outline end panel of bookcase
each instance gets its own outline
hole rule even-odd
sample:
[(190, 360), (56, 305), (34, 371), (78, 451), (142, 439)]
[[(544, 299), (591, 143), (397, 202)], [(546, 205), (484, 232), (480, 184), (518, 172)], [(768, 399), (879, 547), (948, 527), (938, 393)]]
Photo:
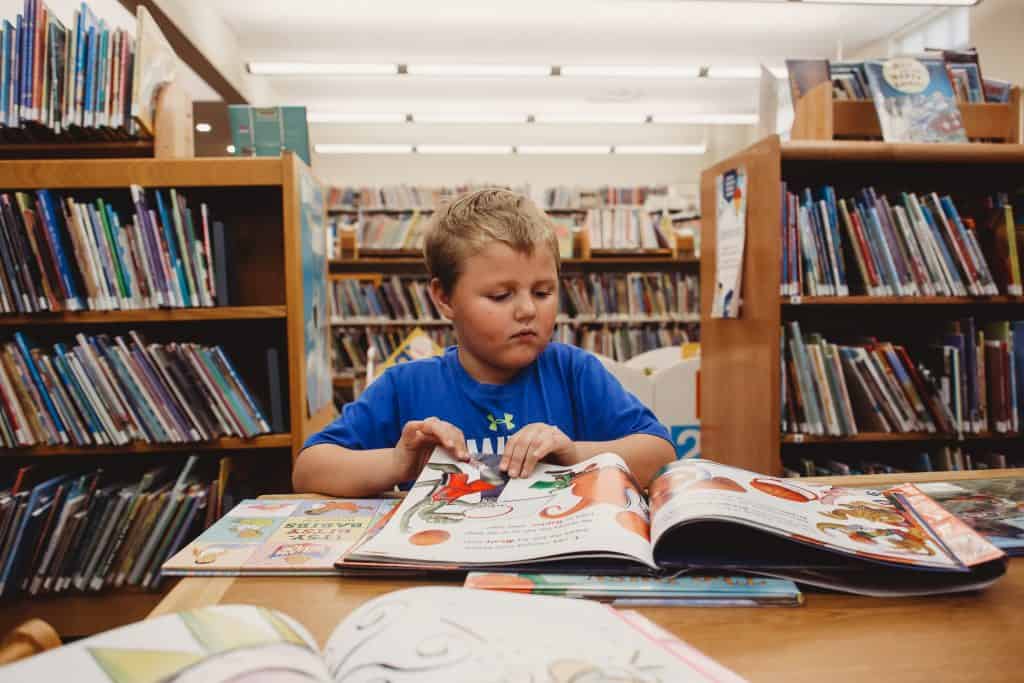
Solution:
[(293, 439), (293, 458), (297, 455), (302, 444), (309, 435), (326, 425), (334, 416), (332, 375), (330, 362), (326, 243), (326, 211), (325, 192), (309, 168), (294, 153), (284, 153), (281, 159), (283, 166), (283, 196), (286, 296), (288, 315), (289, 396)]
[[(778, 136), (773, 135), (703, 172), (701, 179), (701, 203), (703, 207), (701, 273), (701, 329), (702, 349), (700, 390), (702, 455), (710, 459), (759, 472), (775, 474), (781, 471), (779, 412), (780, 377), (779, 373), (780, 317), (779, 294), (781, 248), (780, 237), (781, 185), (780, 144)], [(715, 281), (717, 254), (715, 178), (722, 173), (743, 166), (748, 176), (745, 242), (742, 273), (740, 317), (735, 319), (710, 318)]]

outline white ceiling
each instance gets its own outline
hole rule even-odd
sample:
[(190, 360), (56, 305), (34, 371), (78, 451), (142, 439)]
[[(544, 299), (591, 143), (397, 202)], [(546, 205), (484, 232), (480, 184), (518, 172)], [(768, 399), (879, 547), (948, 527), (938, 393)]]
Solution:
[[(279, 0), (207, 0), (237, 35), (242, 61), (522, 64), (635, 64), (747, 66), (781, 66), (786, 57), (835, 57), (839, 51), (848, 53), (904, 27), (933, 9), (901, 6), (839, 6), (743, 2), (739, 1), (632, 0), (494, 1), (304, 0), (282, 7)], [(757, 97), (757, 80), (712, 81), (701, 79), (679, 81), (547, 78), (493, 79), (446, 79), (406, 76), (372, 77), (302, 77), (258, 76), (268, 80), (273, 101), (256, 103), (305, 105), (314, 110), (346, 111), (457, 112), (479, 110), (507, 112), (579, 111), (682, 112), (755, 112)]]

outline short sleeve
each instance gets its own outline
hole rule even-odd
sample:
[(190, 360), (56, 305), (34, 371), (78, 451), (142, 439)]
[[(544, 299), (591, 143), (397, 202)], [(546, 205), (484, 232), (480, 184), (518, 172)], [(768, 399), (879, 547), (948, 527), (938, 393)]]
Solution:
[(663, 438), (671, 443), (668, 431), (657, 419), (652, 411), (623, 387), (617, 378), (609, 372), (593, 354), (584, 352), (577, 364), (574, 403), (578, 412), (578, 423), (584, 426), (579, 441), (610, 441), (634, 434), (649, 434)]
[(370, 384), (361, 394), (357, 400), (345, 405), (341, 414), (336, 420), (319, 432), (311, 436), (304, 444), (304, 448), (318, 444), (325, 443), (336, 445), (355, 450), (364, 450), (394, 447), (399, 439), (401, 430), (399, 420), (398, 397), (390, 369)]

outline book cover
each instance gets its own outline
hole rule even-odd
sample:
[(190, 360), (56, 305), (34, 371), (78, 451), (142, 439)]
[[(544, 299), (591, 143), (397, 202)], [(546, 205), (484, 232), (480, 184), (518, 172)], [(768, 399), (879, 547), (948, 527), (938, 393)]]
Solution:
[(943, 60), (939, 58), (898, 57), (886, 60), (869, 60), (865, 62), (865, 69), (881, 127), (883, 138), (886, 142), (968, 142), (958, 106)]
[(399, 501), (391, 499), (260, 499), (242, 501), (191, 543), (165, 562), (161, 571), (167, 576), (190, 575), (335, 574), (334, 562), (359, 540), (374, 521), (389, 512)]
[(958, 481), (921, 483), (917, 486), (948, 511), (960, 518), (994, 545), (1012, 556), (1024, 556), (1024, 479), (1008, 478), (994, 478)]
[(670, 605), (715, 606), (799, 605), (803, 603), (803, 595), (792, 581), (742, 575), (694, 575), (659, 578), (636, 576), (595, 576), (591, 575), (469, 572), (463, 585), (467, 588), (612, 601), (618, 605), (648, 602), (653, 606), (660, 604)]

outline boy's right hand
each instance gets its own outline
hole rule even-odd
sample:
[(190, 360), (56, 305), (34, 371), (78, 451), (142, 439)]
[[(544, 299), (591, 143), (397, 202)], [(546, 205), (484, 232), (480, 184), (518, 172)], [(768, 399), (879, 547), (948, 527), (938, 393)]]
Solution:
[(394, 466), (399, 476), (399, 481), (410, 481), (417, 477), (425, 465), (435, 447), (440, 446), (445, 449), (458, 460), (466, 461), (470, 459), (464, 435), (460, 429), (449, 423), (434, 417), (429, 417), (423, 420), (413, 420), (406, 423), (399, 440), (393, 450)]

